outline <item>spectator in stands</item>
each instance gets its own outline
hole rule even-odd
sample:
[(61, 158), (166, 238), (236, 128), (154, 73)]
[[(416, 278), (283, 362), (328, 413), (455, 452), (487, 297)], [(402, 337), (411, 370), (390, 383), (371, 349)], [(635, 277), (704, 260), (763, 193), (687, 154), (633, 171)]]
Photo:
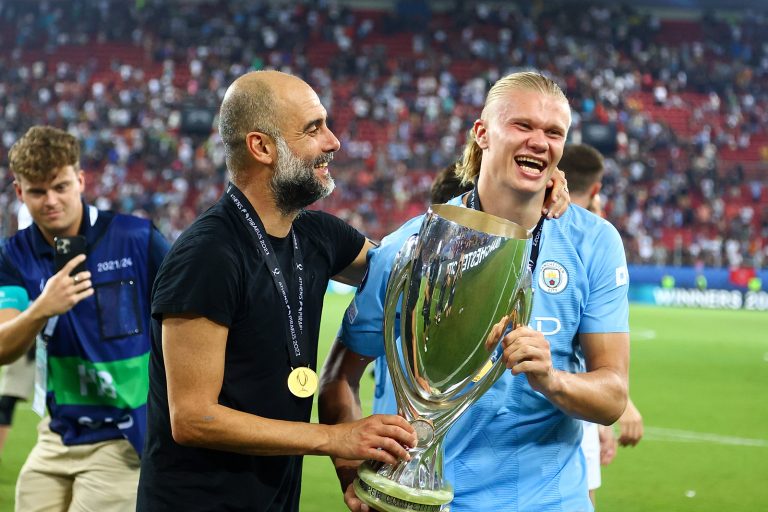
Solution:
[[(584, 144), (572, 144), (565, 147), (559, 166), (566, 174), (573, 203), (603, 217), (602, 203), (600, 198), (601, 182), (604, 171), (604, 158), (594, 147)], [(589, 422), (584, 422), (584, 434), (581, 446), (587, 463), (587, 478), (590, 499), (595, 506), (595, 490), (601, 486), (601, 477), (600, 464), (606, 465), (611, 462), (616, 452), (616, 442), (612, 426), (599, 425)], [(643, 424), (642, 417), (630, 398), (628, 396), (626, 409), (618, 421), (620, 432), (619, 442), (622, 446), (638, 444), (643, 434)]]
[[(489, 212), (535, 230), (534, 240), (541, 236), (541, 254), (531, 262), (537, 291), (532, 317), (558, 317), (562, 328), (547, 337), (527, 326), (519, 326), (503, 337), (504, 361), (510, 370), (455, 423), (445, 441), (445, 473), (455, 490), (452, 510), (590, 510), (585, 471), (580, 458), (581, 418), (605, 424), (614, 423), (626, 406), (628, 353), (628, 308), (626, 279), (626, 265), (618, 232), (609, 224), (578, 208), (569, 209), (556, 221), (544, 222), (540, 212), (547, 177), (552, 175), (561, 156), (571, 119), (569, 103), (556, 83), (536, 73), (524, 72), (501, 77), (489, 91), (480, 119), (475, 122), (458, 171), (464, 180), (477, 184), (472, 193), (450, 202)], [(417, 232), (421, 220), (417, 217), (387, 239), (372, 253), (368, 280), (358, 291), (325, 366), (320, 402), (321, 421), (333, 423), (353, 420), (360, 416), (359, 401), (355, 403), (359, 377), (370, 360), (383, 354), (381, 325), (383, 297), (392, 260), (406, 239)], [(358, 462), (335, 460), (348, 508), (355, 511), (363, 508), (351, 485)], [(551, 285), (540, 277), (546, 269), (558, 277)], [(504, 485), (499, 485), (498, 468), (504, 468)], [(598, 249), (600, 265), (590, 264)], [(515, 437), (500, 433), (516, 432)]]
[(404, 447), (415, 444), (414, 429), (400, 415), (374, 416), (356, 422), (333, 426), (310, 424), (313, 395), (317, 387), (317, 343), (323, 299), (329, 279), (357, 285), (365, 272), (367, 251), (373, 244), (352, 228), (330, 214), (303, 209), (333, 191), (334, 183), (327, 168), (341, 145), (326, 123), (326, 112), (314, 90), (299, 77), (275, 71), (255, 71), (237, 78), (224, 95), (219, 116), (219, 131), (226, 148), (227, 164), (232, 180), (221, 200), (193, 223), (175, 243), (158, 274), (154, 288), (147, 441), (138, 493), (138, 510), (152, 512), (163, 510), (298, 510), (303, 454), (322, 454), (351, 459), (373, 458), (390, 464), (409, 455)]
[[(169, 246), (148, 220), (99, 210), (81, 200), (85, 182), (77, 139), (66, 132), (47, 126), (34, 126), (12, 146), (9, 156), (16, 194), (28, 209), (34, 224), (11, 237), (0, 251), (0, 286), (4, 299), (0, 313), (0, 364), (12, 361), (28, 353), (38, 333), (37, 352), (38, 377), (33, 406), (42, 415), (47, 405), (48, 414), (38, 426), (38, 440), (20, 473), (16, 488), (16, 511), (81, 509), (119, 511), (135, 510), (135, 495), (146, 416), (149, 297), (154, 275)], [(83, 237), (88, 255), (77, 255), (60, 269), (54, 270), (54, 246), (63, 250), (74, 236)]]
[[(705, 42), (679, 44), (684, 32), (671, 34), (663, 21), (624, 5), (597, 7), (587, 2), (551, 2), (533, 9), (510, 5), (468, 4), (460, 28), (436, 11), (428, 18), (435, 35), (386, 24), (382, 15), (334, 5), (259, 6), (222, 0), (192, 8), (173, 2), (100, 2), (71, 0), (65, 10), (56, 2), (5, 2), (0, 13), (4, 52), (0, 60), (0, 93), (4, 98), (0, 129), (6, 149), (33, 123), (50, 123), (64, 128), (83, 140), (83, 166), (101, 173), (88, 195), (96, 206), (149, 214), (167, 237), (174, 238), (217, 199), (226, 181), (222, 144), (215, 133), (187, 134), (184, 106), (214, 110), (228, 81), (249, 69), (289, 68), (311, 78), (347, 148), (365, 148), (336, 159), (337, 180), (347, 192), (327, 198), (319, 206), (335, 213), (348, 207), (348, 197), (361, 198), (370, 209), (358, 218), (360, 230), (378, 238), (403, 222), (427, 199), (424, 174), (448, 164), (458, 149), (457, 129), (473, 120), (467, 116), (483, 101), (488, 81), (497, 78), (499, 69), (537, 65), (555, 66), (572, 101), (575, 137), (587, 122), (617, 126), (616, 179), (608, 175), (604, 185), (615, 208), (610, 217), (625, 238), (632, 262), (725, 265), (738, 260), (759, 266), (765, 255), (750, 244), (760, 239), (762, 199), (745, 206), (756, 211), (744, 237), (727, 231), (728, 222), (739, 215), (729, 205), (750, 201), (732, 194), (718, 176), (727, 173), (729, 186), (759, 177), (760, 148), (767, 145), (768, 103), (763, 77), (768, 53), (758, 36), (766, 29), (768, 17), (747, 16), (726, 21), (714, 16), (698, 23), (717, 36)], [(687, 204), (715, 211), (711, 222), (689, 217)], [(655, 85), (667, 90), (667, 107), (656, 107), (653, 93)], [(726, 236), (722, 241), (707, 232), (714, 222)], [(371, 179), (357, 182), (357, 170), (365, 167)], [(400, 163), (410, 170), (404, 175), (391, 176)], [(158, 18), (170, 20), (162, 26), (151, 23)]]

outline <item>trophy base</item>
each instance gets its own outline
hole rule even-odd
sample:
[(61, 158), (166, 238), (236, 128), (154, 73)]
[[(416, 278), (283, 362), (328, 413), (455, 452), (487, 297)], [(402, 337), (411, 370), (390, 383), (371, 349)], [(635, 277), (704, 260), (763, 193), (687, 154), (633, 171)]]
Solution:
[(393, 481), (379, 475), (364, 465), (360, 470), (353, 484), (355, 493), (359, 499), (373, 509), (383, 512), (447, 512), (449, 508), (444, 508), (453, 498), (453, 492), (450, 487), (433, 491), (412, 488)]

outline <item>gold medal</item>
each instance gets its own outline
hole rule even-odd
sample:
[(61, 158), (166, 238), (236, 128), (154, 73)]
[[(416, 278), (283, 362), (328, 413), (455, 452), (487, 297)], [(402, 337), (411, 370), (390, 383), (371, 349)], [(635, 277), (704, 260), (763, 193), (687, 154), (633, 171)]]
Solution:
[(318, 388), (318, 377), (315, 371), (308, 367), (301, 366), (292, 370), (288, 377), (288, 388), (292, 394), (300, 398), (304, 398), (312, 396)]

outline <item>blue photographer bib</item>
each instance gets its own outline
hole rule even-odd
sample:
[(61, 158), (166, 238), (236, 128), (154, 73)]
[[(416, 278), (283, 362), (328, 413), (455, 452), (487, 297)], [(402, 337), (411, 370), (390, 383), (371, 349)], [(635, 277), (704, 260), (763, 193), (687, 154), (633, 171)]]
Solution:
[[(61, 435), (65, 445), (85, 444), (126, 437), (140, 454), (146, 425), (146, 401), (148, 390), (148, 358), (150, 342), (149, 319), (149, 299), (154, 273), (150, 274), (150, 267), (158, 268), (159, 261), (150, 263), (151, 253), (161, 258), (168, 246), (156, 232), (156, 251), (151, 250), (153, 228), (148, 220), (100, 211), (90, 206), (80, 232), (86, 237), (88, 247), (87, 268), (91, 272), (94, 294), (80, 302), (68, 312), (55, 318), (55, 327), (47, 338), (47, 407), (52, 419), (49, 428)], [(0, 287), (23, 287), (31, 301), (40, 295), (46, 282), (54, 274), (53, 249), (44, 240), (38, 228), (33, 225), (10, 238), (3, 248), (0, 260)]]

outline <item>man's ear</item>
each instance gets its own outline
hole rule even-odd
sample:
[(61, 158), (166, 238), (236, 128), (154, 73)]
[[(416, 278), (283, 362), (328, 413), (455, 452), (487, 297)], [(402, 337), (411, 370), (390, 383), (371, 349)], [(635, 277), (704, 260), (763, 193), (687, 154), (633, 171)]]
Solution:
[(487, 131), (484, 120), (479, 119), (475, 121), (472, 129), (476, 142), (481, 149), (487, 149), (488, 145), (487, 135)]
[(251, 132), (246, 135), (246, 146), (249, 152), (257, 162), (267, 165), (274, 164), (276, 152), (276, 147), (271, 137), (268, 135), (261, 132)]
[(84, 192), (85, 188), (85, 174), (83, 170), (79, 168), (76, 172), (77, 177), (77, 181), (80, 193), (82, 194)]
[(591, 198), (597, 196), (600, 192), (602, 187), (602, 183), (600, 182), (596, 182), (590, 187), (589, 196)]
[(18, 182), (19, 181), (14, 180), (13, 183), (16, 196), (19, 201), (23, 202), (22, 195), (22, 189)]

